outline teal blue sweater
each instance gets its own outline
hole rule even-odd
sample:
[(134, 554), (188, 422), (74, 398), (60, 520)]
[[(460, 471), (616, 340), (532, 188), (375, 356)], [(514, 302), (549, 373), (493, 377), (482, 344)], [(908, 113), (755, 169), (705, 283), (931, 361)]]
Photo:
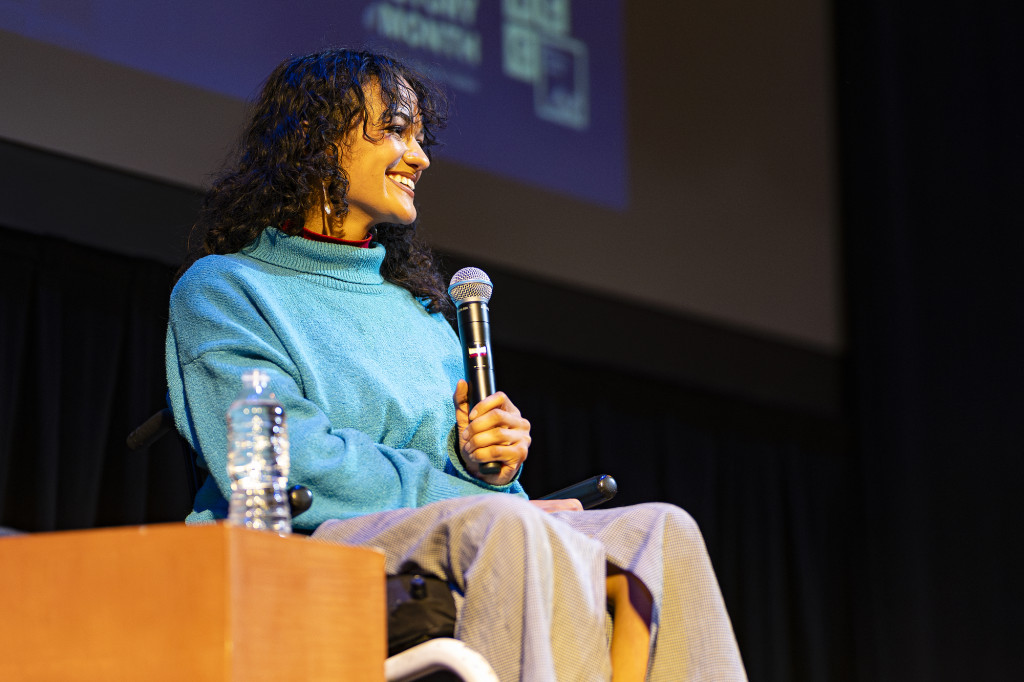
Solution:
[(379, 270), (386, 250), (378, 243), (367, 249), (306, 240), (269, 228), (258, 239), (237, 254), (204, 257), (190, 267), (172, 291), (166, 349), (167, 381), (177, 427), (201, 456), (211, 475), (197, 496), (189, 523), (226, 517), (230, 487), (226, 472), (226, 411), (241, 388), (241, 375), (247, 368), (260, 367), (270, 374), (270, 387), (285, 408), (291, 447), (290, 483), (307, 485), (314, 493), (313, 507), (294, 521), (297, 528), (313, 528), (328, 519), (342, 519), (389, 509), (420, 506), (439, 500), (487, 492), (524, 493), (518, 482), (498, 488), (474, 479), (465, 471), (458, 457), (452, 392), (463, 373), (457, 337), (442, 316), (430, 314), (408, 291), (384, 281)]

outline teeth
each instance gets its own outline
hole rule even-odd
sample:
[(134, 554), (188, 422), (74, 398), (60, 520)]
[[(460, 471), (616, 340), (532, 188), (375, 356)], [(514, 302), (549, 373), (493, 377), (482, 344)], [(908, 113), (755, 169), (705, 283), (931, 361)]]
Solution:
[(407, 177), (402, 175), (392, 174), (388, 174), (389, 178), (398, 183), (406, 186), (415, 191), (415, 183), (411, 179)]

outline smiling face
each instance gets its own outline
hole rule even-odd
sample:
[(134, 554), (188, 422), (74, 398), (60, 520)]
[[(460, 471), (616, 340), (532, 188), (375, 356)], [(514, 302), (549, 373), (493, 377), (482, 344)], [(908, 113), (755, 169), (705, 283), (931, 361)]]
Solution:
[(372, 84), (366, 87), (366, 97), (369, 119), (365, 129), (360, 119), (346, 134), (342, 147), (342, 168), (350, 182), (346, 196), (348, 211), (341, 226), (344, 239), (358, 240), (366, 237), (370, 228), (380, 223), (409, 224), (416, 220), (417, 212), (414, 204), (415, 190), (423, 171), (431, 164), (421, 145), (424, 138), (424, 131), (415, 96), (408, 86), (402, 89), (407, 95), (391, 120), (381, 118), (387, 111), (381, 100), (379, 85)]

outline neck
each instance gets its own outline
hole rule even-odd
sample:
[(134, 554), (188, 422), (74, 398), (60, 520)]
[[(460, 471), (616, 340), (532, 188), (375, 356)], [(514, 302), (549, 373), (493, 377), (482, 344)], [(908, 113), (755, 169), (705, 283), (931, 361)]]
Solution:
[(301, 234), (305, 238), (323, 242), (335, 243), (350, 246), (354, 246), (368, 249), (373, 238), (369, 236), (362, 240), (351, 240), (330, 235), (323, 235), (317, 232), (314, 232), (304, 227)]
[(372, 237), (366, 226), (358, 227), (351, 221), (340, 222), (331, 215), (327, 214), (320, 208), (312, 211), (306, 217), (303, 227), (304, 231), (332, 238), (356, 242), (364, 241)]

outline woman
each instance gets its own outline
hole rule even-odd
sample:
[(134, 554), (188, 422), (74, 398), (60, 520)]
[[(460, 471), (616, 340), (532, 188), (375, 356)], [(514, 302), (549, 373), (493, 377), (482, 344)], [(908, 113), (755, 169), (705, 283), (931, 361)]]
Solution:
[[(528, 501), (517, 479), (530, 444), (530, 424), (501, 392), (468, 406), (458, 341), (443, 314), (451, 309), (428, 249), (416, 237), (415, 189), (430, 162), (428, 151), (444, 121), (444, 100), (429, 82), (401, 64), (380, 55), (331, 50), (283, 62), (266, 82), (243, 140), (237, 164), (214, 183), (197, 224), (205, 238), (172, 293), (167, 344), (168, 385), (178, 428), (203, 458), (212, 475), (197, 495), (190, 523), (226, 517), (230, 486), (226, 476), (224, 415), (247, 368), (262, 368), (287, 412), (291, 445), (291, 481), (313, 489), (315, 503), (295, 524), (324, 540), (383, 548), (390, 573), (412, 564), (450, 580), (462, 595), (456, 635), (486, 656), (502, 679), (607, 679), (614, 669), (615, 679), (743, 678), (743, 670), (727, 616), (697, 527), (686, 513), (666, 504), (581, 513), (578, 501)], [(605, 639), (606, 604), (615, 613), (610, 659)], [(480, 462), (500, 461), (500, 473), (483, 475)]]

